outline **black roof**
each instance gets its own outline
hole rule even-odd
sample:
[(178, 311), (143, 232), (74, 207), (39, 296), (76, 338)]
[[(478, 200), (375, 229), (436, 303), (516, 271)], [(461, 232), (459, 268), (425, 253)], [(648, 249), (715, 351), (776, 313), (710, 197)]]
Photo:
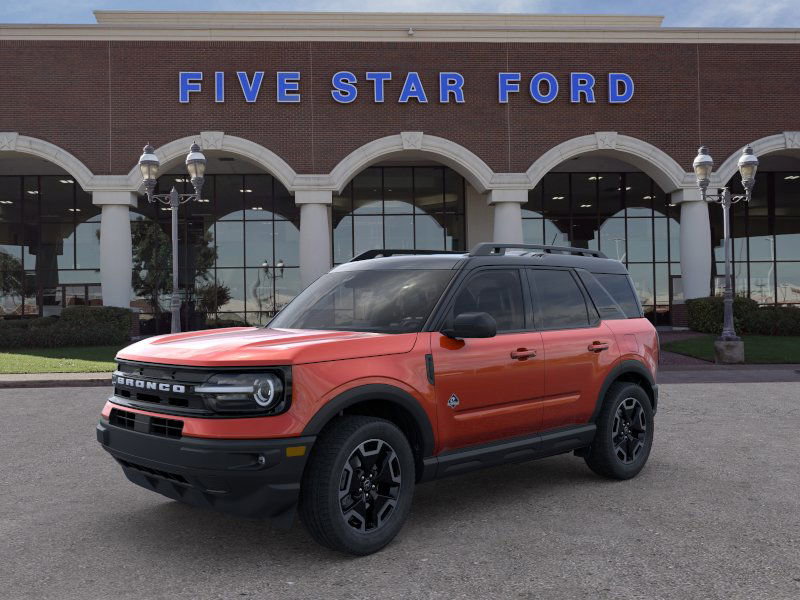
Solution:
[(419, 250), (370, 250), (355, 257), (349, 262), (339, 266), (336, 270), (407, 269), (446, 269), (469, 268), (490, 265), (505, 265), (528, 266), (534, 265), (579, 268), (595, 273), (609, 273), (628, 274), (625, 266), (619, 261), (608, 258), (600, 252), (582, 248), (534, 245), (526, 244), (499, 244), (486, 243), (478, 245), (469, 252), (454, 252)]

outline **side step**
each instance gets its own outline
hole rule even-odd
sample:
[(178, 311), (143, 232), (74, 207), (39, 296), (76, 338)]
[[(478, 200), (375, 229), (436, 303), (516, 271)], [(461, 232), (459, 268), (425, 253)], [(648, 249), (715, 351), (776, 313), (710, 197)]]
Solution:
[(497, 465), (527, 461), (563, 453), (587, 446), (591, 443), (595, 435), (596, 428), (595, 424), (586, 424), (502, 441), (445, 452), (436, 457), (431, 457), (424, 460), (424, 473), (421, 481), (426, 481)]

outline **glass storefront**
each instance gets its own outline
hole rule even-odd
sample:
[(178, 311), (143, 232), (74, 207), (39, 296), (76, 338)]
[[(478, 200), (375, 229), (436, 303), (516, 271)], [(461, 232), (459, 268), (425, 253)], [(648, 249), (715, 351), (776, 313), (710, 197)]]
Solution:
[[(182, 326), (186, 329), (197, 329), (219, 322), (230, 324), (264, 324), (300, 291), (299, 256), (299, 209), (284, 186), (267, 174), (237, 175), (206, 175), (201, 202), (189, 202), (179, 208), (179, 280), (183, 299)], [(143, 333), (169, 332), (169, 296), (171, 288), (170, 208), (161, 204), (149, 204), (142, 196), (137, 210), (132, 210), (134, 306), (141, 311)], [(166, 194), (174, 185), (181, 194), (193, 191), (187, 175), (166, 175), (159, 178), (157, 192)]]
[(600, 250), (610, 257), (624, 262), (629, 270), (646, 315), (657, 324), (668, 324), (672, 303), (681, 301), (679, 285), (675, 284), (680, 276), (679, 236), (680, 232), (680, 209), (670, 203), (669, 197), (644, 173), (587, 172), (573, 173), (550, 172), (529, 194), (527, 203), (522, 206), (524, 242), (534, 244), (563, 245)]
[(0, 318), (58, 315), (65, 306), (101, 304), (99, 261), (100, 209), (92, 204), (91, 197), (70, 176), (0, 176)]
[(384, 249), (465, 250), (465, 182), (462, 176), (447, 167), (436, 166), (371, 167), (358, 174), (339, 195), (334, 196), (332, 210), (333, 240), (333, 263), (340, 264), (367, 250)]
[[(733, 207), (731, 221), (733, 269), (736, 293), (750, 298), (763, 305), (777, 305), (800, 304), (800, 172), (761, 172), (757, 174), (751, 203), (740, 202)], [(715, 293), (721, 296), (724, 286), (724, 256), (722, 212), (720, 206), (709, 205), (713, 254), (712, 273)], [(736, 175), (728, 184), (733, 194), (742, 193), (740, 176)]]

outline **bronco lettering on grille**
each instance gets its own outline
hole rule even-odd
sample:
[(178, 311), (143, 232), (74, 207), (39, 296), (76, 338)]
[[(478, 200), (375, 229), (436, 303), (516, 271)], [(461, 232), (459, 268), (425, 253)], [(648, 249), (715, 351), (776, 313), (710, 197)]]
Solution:
[(145, 390), (176, 393), (181, 394), (186, 393), (186, 386), (181, 384), (175, 384), (155, 382), (116, 375), (112, 375), (112, 383), (118, 385)]

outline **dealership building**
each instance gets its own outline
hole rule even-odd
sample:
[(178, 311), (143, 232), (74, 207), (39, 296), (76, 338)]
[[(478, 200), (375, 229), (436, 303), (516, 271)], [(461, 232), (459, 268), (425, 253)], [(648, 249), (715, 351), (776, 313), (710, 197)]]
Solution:
[(647, 315), (658, 325), (683, 324), (685, 299), (721, 293), (724, 256), (721, 208), (702, 201), (691, 165), (700, 145), (708, 145), (715, 164), (710, 186), (742, 191), (736, 162), (748, 143), (761, 161), (751, 202), (738, 202), (732, 211), (733, 263), (736, 291), (765, 305), (800, 303), (800, 30), (666, 28), (659, 17), (578, 15), (96, 12), (96, 24), (0, 25), (0, 318), (51, 315), (78, 304), (134, 307), (144, 333), (168, 331), (171, 271), (170, 208), (146, 199), (137, 162), (145, 144), (152, 144), (161, 164), (157, 191), (192, 191), (183, 159), (195, 141), (208, 159), (201, 199), (180, 206), (178, 234), (183, 328), (197, 328), (215, 321), (264, 323), (313, 279), (367, 249), (464, 250), (485, 241), (573, 246), (598, 250), (627, 265)]

